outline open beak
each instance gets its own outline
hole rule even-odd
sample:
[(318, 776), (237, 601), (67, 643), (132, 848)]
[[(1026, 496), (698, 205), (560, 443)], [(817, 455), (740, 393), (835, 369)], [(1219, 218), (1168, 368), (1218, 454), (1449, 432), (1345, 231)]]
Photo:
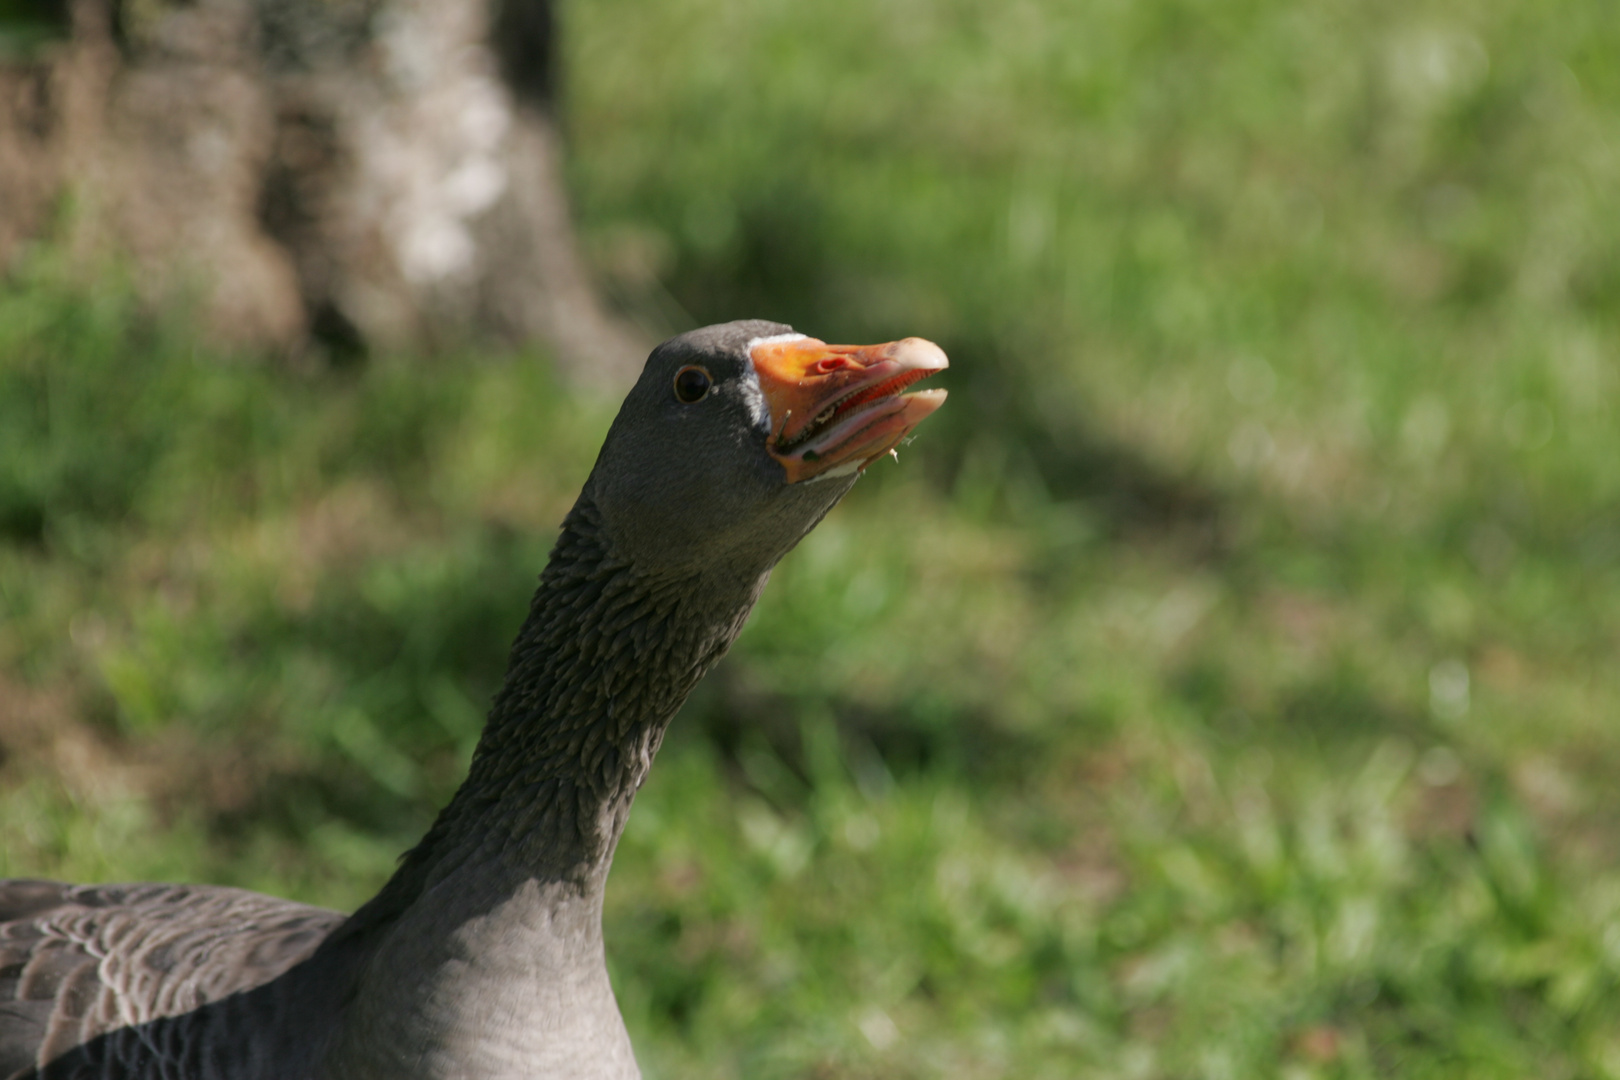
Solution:
[(898, 445), (911, 430), (944, 402), (947, 392), (941, 388), (904, 393), (911, 385), (949, 366), (944, 352), (934, 343), (917, 337), (871, 346), (830, 345), (815, 339), (760, 342), (750, 353), (771, 417), (771, 433), (766, 445), (771, 454), (786, 470), (788, 482), (794, 483), (824, 476), (840, 476), (859, 471)]

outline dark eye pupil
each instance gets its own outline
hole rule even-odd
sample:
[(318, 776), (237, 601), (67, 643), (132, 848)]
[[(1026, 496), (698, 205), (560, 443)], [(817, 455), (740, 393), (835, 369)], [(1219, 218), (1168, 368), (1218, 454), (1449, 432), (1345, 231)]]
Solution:
[(710, 375), (700, 367), (688, 367), (680, 370), (675, 377), (674, 387), (677, 398), (684, 403), (695, 403), (706, 395), (712, 385)]

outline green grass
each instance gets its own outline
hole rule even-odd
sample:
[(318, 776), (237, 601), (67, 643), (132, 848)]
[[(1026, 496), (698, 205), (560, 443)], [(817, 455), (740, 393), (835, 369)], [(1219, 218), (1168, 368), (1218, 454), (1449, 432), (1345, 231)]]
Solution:
[[(1620, 361), (1620, 20), (1597, 0), (1295, 5), (1269, 2), (771, 4), (617, 0), (563, 10), (573, 177), (585, 241), (616, 301), (654, 333), (740, 316), (777, 317), (833, 341), (929, 335), (952, 355), (951, 402), (783, 564), (738, 646), (679, 718), (622, 843), (609, 896), (610, 962), (649, 1077), (1620, 1077)], [(611, 410), (564, 389), (539, 355), (381, 359), (356, 372), (301, 371), (196, 346), (182, 316), (153, 322), (117, 284), (79, 292), (45, 252), (21, 269), (0, 303), (0, 874), (207, 878), (348, 906), (368, 895), (455, 783), (555, 527), (589, 465)]]

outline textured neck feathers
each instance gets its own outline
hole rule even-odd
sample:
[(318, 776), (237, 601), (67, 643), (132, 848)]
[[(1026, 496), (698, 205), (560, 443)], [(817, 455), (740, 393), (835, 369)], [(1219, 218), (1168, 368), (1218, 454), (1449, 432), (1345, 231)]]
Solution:
[(387, 920), (465, 864), (499, 861), (520, 877), (599, 892), (635, 793), (646, 776), (667, 725), (696, 682), (728, 650), (765, 583), (766, 571), (745, 579), (700, 573), (649, 575), (614, 553), (588, 489), (566, 519), (512, 651), (508, 671), (475, 752), (468, 779), (382, 892), (355, 916), (356, 925)]

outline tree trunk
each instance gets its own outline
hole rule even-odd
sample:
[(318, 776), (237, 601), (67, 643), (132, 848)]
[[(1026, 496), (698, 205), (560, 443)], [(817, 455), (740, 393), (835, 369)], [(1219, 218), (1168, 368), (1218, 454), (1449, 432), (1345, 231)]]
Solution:
[(645, 353), (643, 342), (601, 310), (578, 258), (560, 174), (560, 149), (551, 111), (554, 68), (550, 0), (58, 0), (66, 37), (23, 60), (0, 60), (0, 268), (10, 263), (27, 241), (57, 229), (73, 248), (128, 256), (153, 300), (192, 294), (217, 337), (296, 350), (314, 341), (340, 353), (484, 336), (548, 339), (575, 372), (622, 380)]

